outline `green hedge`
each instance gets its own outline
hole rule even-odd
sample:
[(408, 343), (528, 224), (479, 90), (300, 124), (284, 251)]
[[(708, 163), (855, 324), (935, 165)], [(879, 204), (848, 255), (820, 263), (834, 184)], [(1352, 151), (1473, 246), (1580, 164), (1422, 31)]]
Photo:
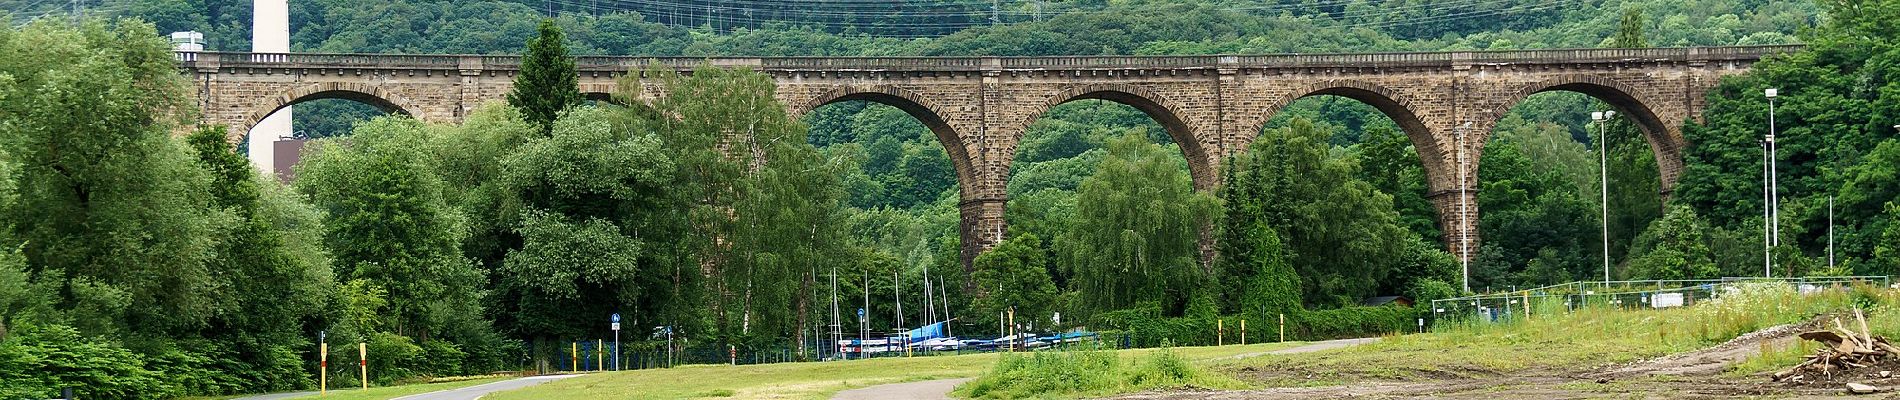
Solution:
[(117, 346), (82, 338), (75, 329), (63, 326), (40, 326), (23, 324), (16, 327), (5, 340), (0, 341), (0, 399), (40, 399), (57, 397), (61, 389), (71, 388), (79, 398), (134, 399), (161, 399), (181, 394), (177, 383), (164, 381), (157, 373), (147, 368), (145, 360), (137, 354)]
[[(1104, 343), (1110, 346), (1153, 347), (1168, 345), (1193, 346), (1213, 345), (1217, 343), (1217, 329), (1224, 323), (1227, 342), (1239, 343), (1240, 339), (1240, 320), (1247, 320), (1247, 338), (1250, 343), (1278, 340), (1278, 316), (1228, 316), (1217, 319), (1206, 317), (1162, 317), (1159, 307), (1141, 307), (1102, 313), (1095, 316), (1090, 326), (1097, 331)], [(1287, 340), (1319, 340), (1373, 336), (1414, 331), (1421, 310), (1413, 307), (1376, 306), (1307, 311), (1296, 311), (1287, 315)]]
[(1288, 334), (1290, 340), (1297, 336), (1298, 340), (1319, 340), (1376, 336), (1393, 333), (1415, 332), (1417, 321), (1423, 309), (1412, 307), (1384, 306), (1371, 306), (1369, 307), (1352, 307), (1313, 311), (1302, 311), (1288, 317)]

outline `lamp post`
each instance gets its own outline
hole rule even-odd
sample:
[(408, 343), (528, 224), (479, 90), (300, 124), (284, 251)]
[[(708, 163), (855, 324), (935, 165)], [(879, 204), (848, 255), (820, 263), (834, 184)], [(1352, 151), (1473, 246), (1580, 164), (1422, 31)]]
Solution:
[(1775, 97), (1778, 93), (1774, 86), (1760, 92), (1769, 97), (1769, 206), (1772, 225), (1771, 234), (1773, 245), (1780, 246), (1780, 164), (1780, 155), (1775, 152), (1775, 104)]
[(1610, 265), (1607, 226), (1607, 121), (1615, 115), (1614, 110), (1604, 112), (1595, 112), (1591, 114), (1593, 120), (1598, 124), (1599, 136), (1598, 140), (1600, 160), (1602, 229), (1601, 233), (1604, 280), (1606, 286), (1610, 281)]
[(1762, 147), (1763, 164), (1762, 177), (1764, 201), (1763, 207), (1764, 217), (1764, 277), (1772, 277), (1772, 227), (1770, 223), (1770, 202), (1768, 181), (1769, 177), (1767, 142), (1759, 143)]
[(1465, 132), (1472, 123), (1465, 122), (1456, 129), (1456, 135), (1458, 142), (1458, 150), (1457, 159), (1459, 170), (1460, 227), (1459, 231), (1463, 288), (1465, 293), (1471, 293), (1469, 278), (1469, 258), (1471, 254), (1469, 247), (1469, 232), (1470, 228), (1469, 214), (1470, 205), (1467, 166), (1465, 158), (1466, 149)]

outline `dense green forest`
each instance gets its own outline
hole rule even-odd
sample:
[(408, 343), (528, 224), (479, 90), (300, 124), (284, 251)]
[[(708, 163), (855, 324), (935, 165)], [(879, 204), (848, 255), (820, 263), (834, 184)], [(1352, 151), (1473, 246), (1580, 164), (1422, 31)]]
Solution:
[[(1762, 267), (1759, 141), (1768, 115), (1761, 88), (1781, 87), (1784, 244), (1775, 250), (1777, 275), (1892, 274), (1900, 265), (1900, 103), (1899, 3), (1889, 0), (1830, 2), (1609, 1), (1572, 3), (1480, 2), (1469, 8), (1406, 2), (1007, 2), (991, 15), (987, 2), (901, 1), (881, 10), (843, 0), (796, 16), (763, 8), (744, 21), (705, 2), (670, 2), (673, 11), (576, 2), (292, 1), (293, 50), (351, 52), (529, 53), (516, 94), (451, 125), (425, 124), (340, 100), (299, 104), (296, 130), (315, 140), (291, 185), (258, 176), (217, 127), (189, 127), (162, 110), (185, 109), (185, 88), (159, 31), (206, 31), (213, 49), (246, 51), (249, 1), (85, 2), (92, 15), (140, 17), (153, 23), (96, 18), (75, 26), (53, 2), (0, 0), (17, 22), (0, 34), (0, 187), (0, 361), (0, 398), (43, 397), (69, 386), (92, 398), (158, 398), (311, 388), (318, 331), (334, 343), (369, 343), (374, 384), (553, 365), (570, 340), (606, 337), (605, 314), (626, 315), (630, 354), (663, 349), (670, 330), (686, 362), (727, 349), (816, 357), (836, 285), (851, 332), (850, 308), (867, 302), (868, 329), (885, 331), (953, 318), (959, 335), (991, 335), (1005, 309), (1036, 330), (1088, 327), (1144, 345), (1210, 343), (1212, 318), (1287, 315), (1302, 338), (1368, 334), (1410, 325), (1411, 307), (1354, 307), (1368, 296), (1403, 294), (1423, 301), (1459, 293), (1459, 263), (1444, 248), (1415, 149), (1389, 118), (1355, 100), (1326, 95), (1297, 101), (1271, 120), (1251, 149), (1225, 162), (1218, 190), (1194, 191), (1179, 148), (1153, 118), (1128, 105), (1092, 99), (1055, 106), (1027, 131), (1009, 174), (1008, 239), (966, 267), (959, 262), (956, 177), (944, 149), (921, 123), (894, 106), (839, 102), (794, 119), (772, 100), (770, 80), (755, 73), (706, 68), (688, 76), (647, 71), (668, 95), (628, 107), (586, 103), (573, 91), (571, 54), (714, 55), (947, 55), (1172, 54), (1714, 45), (1807, 42), (1809, 50), (1762, 63), (1712, 91), (1705, 123), (1686, 126), (1688, 167), (1665, 209), (1650, 148), (1627, 120), (1592, 124), (1588, 114), (1608, 107), (1575, 92), (1536, 94), (1499, 122), (1480, 164), (1483, 246), (1471, 264), (1474, 291), (1600, 277), (1598, 147), (1607, 149), (1612, 274), (1623, 279), (1756, 276)], [(1835, 204), (1834, 262), (1828, 259), (1828, 200)], [(1198, 238), (1217, 238), (1219, 259), (1205, 259)], [(726, 143), (723, 133), (744, 130), (753, 141)]]

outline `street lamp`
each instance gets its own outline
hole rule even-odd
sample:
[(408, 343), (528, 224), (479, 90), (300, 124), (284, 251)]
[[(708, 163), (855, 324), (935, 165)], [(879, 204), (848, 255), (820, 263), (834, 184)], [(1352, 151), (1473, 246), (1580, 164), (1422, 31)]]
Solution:
[(1605, 284), (1610, 283), (1610, 266), (1607, 225), (1607, 121), (1615, 115), (1615, 111), (1607, 111), (1603, 112), (1593, 112), (1590, 117), (1598, 124), (1599, 136), (1598, 140), (1600, 160), (1600, 172), (1602, 196), (1601, 210), (1602, 214), (1602, 233), (1603, 265)]
[(1469, 282), (1469, 258), (1471, 254), (1469, 238), (1470, 223), (1469, 218), (1470, 212), (1468, 178), (1467, 167), (1465, 157), (1465, 132), (1472, 123), (1467, 121), (1460, 125), (1456, 130), (1458, 145), (1457, 159), (1459, 170), (1460, 227), (1459, 231), (1460, 241), (1460, 252), (1463, 286), (1465, 293), (1471, 293), (1471, 288)]
[(1775, 100), (1778, 94), (1778, 88), (1767, 88), (1764, 92), (1769, 104), (1769, 132), (1766, 139), (1769, 149), (1770, 180), (1772, 231), (1772, 245), (1779, 245), (1779, 202), (1778, 179), (1778, 157), (1776, 139), (1775, 112)]
[(1768, 186), (1769, 173), (1767, 143), (1765, 141), (1758, 144), (1763, 148), (1761, 154), (1763, 158), (1762, 171), (1763, 192), (1764, 200), (1763, 206), (1764, 218), (1764, 277), (1772, 277), (1772, 269), (1772, 227), (1769, 222), (1770, 218), (1770, 200)]

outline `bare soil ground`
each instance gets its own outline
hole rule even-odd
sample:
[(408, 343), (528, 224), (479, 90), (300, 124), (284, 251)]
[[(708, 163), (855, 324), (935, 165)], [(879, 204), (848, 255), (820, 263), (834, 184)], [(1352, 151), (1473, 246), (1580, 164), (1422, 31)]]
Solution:
[[(1732, 365), (1759, 354), (1767, 345), (1785, 346), (1795, 335), (1812, 327), (1812, 323), (1779, 326), (1744, 335), (1726, 343), (1701, 350), (1619, 365), (1571, 370), (1531, 370), (1505, 374), (1476, 368), (1453, 371), (1420, 371), (1411, 378), (1398, 380), (1375, 380), (1307, 387), (1284, 387), (1237, 391), (1185, 390), (1141, 393), (1115, 397), (1119, 399), (1169, 400), (1202, 399), (1554, 399), (1630, 398), (1645, 399), (1809, 398), (1867, 398), (1900, 399), (1900, 394), (1890, 391), (1900, 387), (1900, 364), (1877, 366), (1820, 382), (1798, 385), (1770, 382), (1766, 373), (1740, 377), (1722, 374)], [(1242, 368), (1241, 379), (1259, 382), (1298, 382), (1321, 380), (1325, 377), (1299, 376), (1300, 370), (1271, 371)], [(1878, 394), (1854, 396), (1846, 394), (1843, 387), (1846, 382), (1866, 383), (1888, 390)], [(1891, 378), (1879, 378), (1879, 370), (1892, 370)]]

